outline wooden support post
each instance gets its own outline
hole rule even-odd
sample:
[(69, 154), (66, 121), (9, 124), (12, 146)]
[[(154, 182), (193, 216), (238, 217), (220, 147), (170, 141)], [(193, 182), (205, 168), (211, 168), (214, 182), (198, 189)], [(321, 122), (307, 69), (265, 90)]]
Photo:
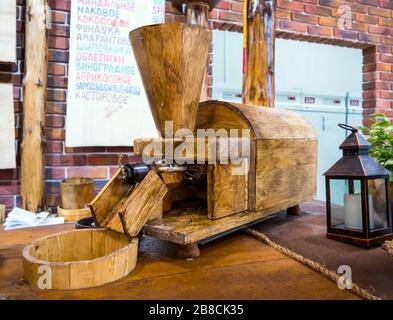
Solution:
[(301, 215), (300, 205), (299, 207), (299, 205), (295, 205), (295, 206), (288, 208), (287, 209), (287, 215)]
[(275, 57), (275, 4), (276, 0), (244, 0), (245, 4), (244, 34), (245, 50), (244, 49), (245, 58), (243, 90), (243, 103), (258, 106), (274, 107), (275, 98), (275, 77), (274, 73)]
[(198, 244), (199, 243), (190, 243), (192, 244), (183, 245), (179, 245), (178, 248), (178, 258), (183, 259), (192, 259), (196, 258), (200, 256), (200, 250)]
[(194, 2), (189, 2), (187, 5), (186, 15), (187, 21), (188, 24), (197, 25), (203, 28), (208, 28), (208, 13), (210, 9), (210, 5), (202, 1), (192, 1)]
[(46, 29), (48, 0), (26, 0), (26, 7), (25, 50), (25, 74), (23, 82), (24, 89), (23, 104), (24, 117), (23, 122), (23, 138), (21, 154), (21, 188), (22, 204), (23, 208), (34, 212), (38, 212), (45, 209), (45, 199), (44, 195), (45, 185), (44, 171), (45, 167), (44, 145), (45, 139), (45, 116), (46, 93), (48, 61), (48, 33)]

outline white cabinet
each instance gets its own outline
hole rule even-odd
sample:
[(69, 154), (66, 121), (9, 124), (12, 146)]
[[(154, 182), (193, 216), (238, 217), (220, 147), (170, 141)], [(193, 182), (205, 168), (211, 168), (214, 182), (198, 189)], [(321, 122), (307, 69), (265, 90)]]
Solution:
[[(328, 96), (322, 96), (292, 92), (287, 95), (283, 94), (277, 97), (279, 101), (276, 104), (276, 108), (290, 110), (301, 114), (304, 118), (310, 122), (316, 131), (318, 143), (317, 193), (316, 198), (320, 200), (325, 200), (325, 180), (323, 174), (328, 169), (343, 155), (340, 149), (339, 151), (339, 146), (345, 139), (347, 132), (336, 125), (340, 123), (345, 123), (357, 127), (362, 125), (362, 109), (359, 107), (346, 107), (346, 101), (361, 104), (361, 99), (357, 97), (351, 97), (347, 100), (345, 96), (341, 97), (337, 95), (332, 97)], [(283, 102), (284, 98), (291, 99), (295, 97), (300, 103)], [(311, 104), (304, 103), (305, 100), (313, 101), (317, 102), (319, 101), (326, 104)], [(335, 106), (329, 104), (329, 101), (336, 103), (340, 101), (340, 105)]]

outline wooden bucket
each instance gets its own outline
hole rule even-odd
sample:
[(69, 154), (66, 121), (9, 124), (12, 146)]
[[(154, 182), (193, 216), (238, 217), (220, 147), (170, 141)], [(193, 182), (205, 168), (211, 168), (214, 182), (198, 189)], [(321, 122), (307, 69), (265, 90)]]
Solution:
[(88, 229), (64, 232), (40, 239), (25, 247), (23, 251), (23, 273), (25, 281), (42, 289), (67, 290), (94, 287), (115, 281), (129, 274), (135, 267), (137, 261), (138, 239), (134, 237), (131, 241), (123, 234), (103, 229)]
[(61, 209), (81, 209), (85, 208), (85, 204), (89, 203), (94, 197), (94, 180), (90, 178), (84, 178), (81, 177), (77, 178), (69, 178), (63, 179), (60, 183), (61, 205)]
[(94, 197), (94, 180), (90, 178), (66, 178), (61, 181), (60, 184), (61, 206), (58, 206), (57, 211), (59, 216), (63, 216), (66, 221), (75, 221), (91, 216), (90, 210), (86, 208), (86, 204), (90, 202)]

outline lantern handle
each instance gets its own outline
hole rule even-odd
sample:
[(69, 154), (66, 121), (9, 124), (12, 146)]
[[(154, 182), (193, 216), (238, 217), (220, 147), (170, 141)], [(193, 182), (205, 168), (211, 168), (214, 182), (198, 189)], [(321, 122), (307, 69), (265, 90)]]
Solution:
[(357, 133), (358, 131), (359, 130), (349, 125), (345, 124), (338, 124), (339, 127), (345, 130), (348, 130), (352, 132), (353, 133)]

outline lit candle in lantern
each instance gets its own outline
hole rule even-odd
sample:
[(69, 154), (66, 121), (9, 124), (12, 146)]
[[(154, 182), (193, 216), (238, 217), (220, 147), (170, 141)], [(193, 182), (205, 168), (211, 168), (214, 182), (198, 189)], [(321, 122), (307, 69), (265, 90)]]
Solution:
[[(362, 212), (361, 193), (357, 194), (344, 194), (344, 223), (346, 228), (361, 230), (362, 228)], [(369, 210), (371, 214), (369, 214), (370, 226), (372, 228), (374, 228), (374, 221), (373, 216), (374, 218), (373, 200), (371, 196), (368, 197), (369, 205)]]
[(362, 229), (362, 211), (361, 194), (345, 194), (344, 197), (344, 219), (345, 227), (352, 229)]

